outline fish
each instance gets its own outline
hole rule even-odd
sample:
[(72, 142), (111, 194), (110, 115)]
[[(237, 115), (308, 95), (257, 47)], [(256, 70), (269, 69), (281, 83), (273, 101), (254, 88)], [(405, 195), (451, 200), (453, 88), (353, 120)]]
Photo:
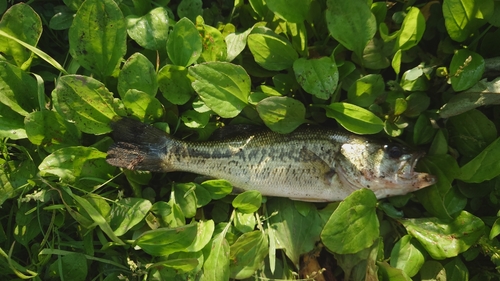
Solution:
[(150, 125), (128, 118), (111, 121), (112, 134), (114, 141), (107, 153), (106, 161), (111, 165), (125, 169), (156, 172), (166, 172), (183, 171), (229, 181), (238, 190), (257, 190), (264, 196), (287, 197), (294, 200), (313, 202), (328, 202), (341, 201), (358, 189), (367, 188), (372, 190), (378, 199), (405, 194), (416, 191), (436, 183), (436, 176), (414, 170), (417, 162), (424, 154), (395, 143), (381, 141), (332, 129), (304, 126), (288, 134), (282, 134), (266, 130), (233, 136), (227, 139), (204, 141), (187, 141), (178, 139)]

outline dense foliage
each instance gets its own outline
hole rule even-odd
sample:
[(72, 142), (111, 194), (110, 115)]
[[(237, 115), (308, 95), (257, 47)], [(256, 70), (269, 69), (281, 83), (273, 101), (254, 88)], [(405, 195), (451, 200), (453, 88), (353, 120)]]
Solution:
[[(195, 0), (68, 0), (19, 3), (0, 1), (0, 211), (0, 276), (7, 279), (64, 280), (219, 280), (237, 279), (398, 280), (500, 280), (499, 210), (500, 196), (499, 80), (495, 78), (500, 72), (500, 1), (488, 0), (467, 0), (374, 2), (363, 0), (234, 0), (207, 1)], [(358, 190), (341, 203), (318, 204), (263, 197), (255, 190), (232, 196), (232, 186), (222, 179), (201, 179), (192, 174), (133, 172), (112, 167), (104, 161), (111, 142), (109, 122), (118, 116), (128, 116), (152, 124), (179, 138), (206, 140), (218, 128), (234, 124), (254, 124), (285, 134), (306, 123), (327, 127), (341, 127), (351, 132), (393, 139), (428, 152), (418, 167), (439, 177), (438, 183), (415, 193), (378, 201), (370, 190)]]

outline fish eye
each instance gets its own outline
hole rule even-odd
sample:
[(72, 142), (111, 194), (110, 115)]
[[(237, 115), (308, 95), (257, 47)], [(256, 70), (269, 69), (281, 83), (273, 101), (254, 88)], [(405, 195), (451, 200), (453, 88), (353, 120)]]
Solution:
[(402, 147), (395, 145), (386, 145), (385, 144), (384, 149), (388, 154), (390, 158), (396, 159), (400, 158), (403, 154), (404, 153), (404, 149)]

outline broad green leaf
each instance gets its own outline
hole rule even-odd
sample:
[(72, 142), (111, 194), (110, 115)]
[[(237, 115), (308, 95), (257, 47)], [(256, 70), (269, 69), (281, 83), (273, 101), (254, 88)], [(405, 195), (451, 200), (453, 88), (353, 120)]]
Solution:
[(416, 275), (424, 263), (425, 261), (425, 252), (419, 244), (409, 235), (404, 235), (394, 246), (391, 252), (390, 263), (392, 267), (400, 269), (406, 273), (410, 278)]
[(374, 134), (379, 132), (383, 129), (384, 125), (383, 121), (378, 117), (370, 111), (355, 105), (348, 103), (340, 102), (336, 102), (331, 104), (327, 106), (323, 106), (326, 110), (326, 116), (334, 119), (347, 130), (357, 134)]
[(186, 248), (193, 244), (197, 236), (199, 223), (194, 223), (192, 224), (174, 228), (161, 228), (145, 232), (138, 237), (135, 241), (135, 245), (139, 246), (145, 252), (153, 256), (166, 256), (176, 252), (185, 251)]
[(425, 18), (417, 7), (411, 7), (407, 13), (401, 27), (400, 31), (398, 35), (396, 47), (402, 50), (407, 50), (416, 46), (421, 39), (423, 35), (426, 28)]
[(365, 0), (352, 0), (348, 1), (340, 0), (326, 0), (327, 7), (326, 14), (327, 26), (329, 31), (333, 37), (348, 49), (353, 51), (360, 58), (361, 58), (366, 45), (373, 37), (377, 30), (377, 24), (375, 16), (371, 13), (370, 8)]
[(130, 89), (142, 91), (152, 97), (155, 97), (158, 90), (158, 84), (154, 66), (142, 53), (134, 53), (125, 63), (118, 77), (118, 92), (123, 99), (125, 95)]
[(433, 186), (427, 187), (415, 193), (417, 197), (426, 210), (437, 217), (445, 219), (451, 219), (451, 213), (447, 206), (447, 194), (454, 194), (452, 190), (452, 182), (459, 174), (459, 168), (455, 159), (447, 154), (445, 155), (440, 155), (428, 156), (420, 160), (419, 162), (422, 172), (427, 172), (437, 177), (438, 181)]
[(195, 192), (197, 200), (197, 208), (201, 208), (203, 206), (207, 205), (212, 199), (211, 195), (207, 190), (206, 188), (199, 184), (196, 184)]
[(139, 90), (133, 89), (129, 89), (125, 94), (122, 99), (124, 105), (127, 110), (131, 112), (131, 116), (132, 115), (138, 118), (143, 122), (150, 123), (159, 118), (163, 115), (163, 106), (160, 101), (149, 94), (145, 92)]
[(127, 37), (126, 26), (122, 12), (116, 2), (112, 0), (86, 0), (80, 7), (69, 30), (69, 51), (72, 57), (77, 60), (80, 65), (101, 77), (110, 76), (118, 66), (126, 52), (126, 39)]
[(116, 236), (120, 236), (124, 235), (129, 230), (143, 220), (149, 211), (151, 209), (152, 205), (150, 201), (145, 199), (128, 197), (114, 202), (111, 210), (109, 223), (113, 230)]
[(180, 18), (181, 18), (185, 17), (194, 22), (196, 19), (196, 17), (202, 15), (203, 13), (202, 4), (204, 3), (200, 0), (182, 0), (179, 4), (177, 8), (177, 13)]
[(289, 97), (269, 97), (264, 99), (257, 104), (256, 109), (260, 117), (269, 128), (273, 131), (284, 134), (291, 132), (304, 123), (306, 110), (303, 104), (297, 100)]
[(0, 61), (0, 102), (7, 106), (14, 111), (23, 116), (27, 116), (31, 112), (39, 108), (39, 105), (37, 91), (37, 83), (35, 79), (18, 67), (11, 64), (5, 61)]
[(63, 6), (59, 7), (58, 11), (51, 19), (50, 17), (49, 25), (50, 29), (57, 30), (64, 30), (69, 29), (72, 23), (74, 15), (74, 12), (66, 6)]
[(485, 24), (487, 19), (492, 13), (494, 9), (494, 1), (490, 0), (475, 1), (459, 0), (444, 0), (442, 5), (443, 13), (446, 29), (450, 37), (454, 40), (460, 42), (464, 41), (481, 26)]
[(201, 281), (210, 281), (229, 280), (230, 276), (230, 262), (229, 258), (230, 254), (230, 248), (229, 244), (224, 235), (218, 234), (220, 235), (216, 235), (209, 245), (210, 245), (209, 253), (206, 258), (203, 268), (203, 273), (201, 277)]
[(265, 69), (269, 70), (278, 71), (290, 68), (298, 57), (298, 55), (289, 41), (275, 33), (271, 30), (263, 27), (255, 27), (247, 39), (248, 46), (256, 62)]
[(141, 17), (129, 16), (127, 18), (127, 31), (128, 35), (142, 47), (151, 50), (164, 50), (168, 37), (170, 19), (169, 16), (169, 11), (163, 7), (158, 7), (151, 10), (145, 15)]
[(489, 239), (492, 240), (497, 236), (500, 234), (500, 219), (498, 218), (497, 218), (494, 223), (489, 234)]
[(445, 265), (446, 274), (447, 280), (469, 280), (469, 272), (466, 266), (462, 261), (460, 257), (459, 256), (454, 258), (449, 262)]
[(426, 93), (422, 92), (414, 92), (412, 93), (406, 97), (407, 107), (403, 114), (408, 117), (418, 117), (422, 112), (428, 108), (430, 103), (430, 99), (429, 97)]
[(417, 120), (413, 129), (413, 143), (416, 145), (420, 145), (428, 143), (433, 139), (434, 134), (436, 131), (433, 127), (430, 118), (426, 115), (428, 114), (421, 114), (417, 119)]
[(196, 187), (194, 183), (176, 183), (173, 187), (174, 194), (175, 198), (175, 202), (179, 205), (183, 213), (186, 218), (191, 218), (196, 215), (197, 201), (194, 191)]
[(385, 93), (385, 84), (382, 76), (378, 74), (370, 74), (365, 76), (364, 76), (359, 79), (349, 87), (348, 94), (348, 101), (353, 104), (363, 107), (367, 107), (373, 104), (375, 100)]
[(268, 240), (262, 231), (256, 229), (256, 231), (245, 233), (238, 238), (235, 243), (230, 246), (230, 277), (237, 279), (243, 279), (251, 277), (257, 269), (261, 267), (268, 252)]
[(105, 162), (106, 153), (100, 151), (91, 147), (76, 146), (72, 147), (66, 147), (57, 150), (45, 158), (39, 166), (40, 174), (42, 177), (51, 175), (59, 177), (63, 182), (74, 183), (79, 179), (83, 177), (93, 177), (103, 179), (107, 179), (108, 175), (115, 169)]
[(160, 223), (160, 226), (168, 226), (168, 217), (171, 215), (172, 211), (172, 207), (167, 202), (161, 201), (157, 201), (159, 202), (154, 203), (150, 209), (150, 211)]
[(293, 23), (301, 23), (307, 18), (312, 0), (297, 0), (293, 1), (281, 0), (268, 0), (264, 3), (266, 3), (269, 9), (281, 18), (288, 22)]
[(492, 179), (500, 174), (500, 161), (498, 161), (499, 157), (500, 149), (500, 138), (498, 138), (490, 144), (478, 155), (460, 168), (460, 173), (458, 177), (460, 180), (471, 183), (477, 183)]
[(222, 198), (231, 193), (233, 188), (231, 184), (228, 181), (224, 180), (207, 180), (200, 184), (211, 194), (212, 199), (216, 200)]
[(167, 64), (158, 72), (158, 81), (159, 87), (164, 97), (170, 102), (176, 105), (182, 105), (186, 103), (193, 97), (194, 91), (191, 85), (192, 82), (188, 73), (188, 69), (182, 66), (179, 66)]
[[(364, 67), (371, 69), (384, 69), (390, 66), (390, 62), (384, 49), (384, 43), (382, 39), (375, 37), (374, 36), (367, 44), (363, 52), (361, 63)], [(397, 53), (393, 59), (393, 63), (397, 58)]]
[(38, 171), (34, 163), (31, 159), (27, 159), (23, 161), (16, 160), (4, 161), (0, 161), (0, 206), (7, 200), (19, 195), (21, 192), (25, 193), (29, 191), (35, 185), (32, 183), (30, 184), (31, 179), (35, 178)]
[(243, 32), (230, 33), (224, 39), (227, 45), (227, 52), (226, 61), (228, 61), (229, 62), (233, 60), (243, 51), (246, 46), (247, 42), (247, 38), (250, 33), (252, 30), (252, 28), (250, 28)]
[(96, 134), (103, 134), (111, 131), (109, 124), (112, 119), (118, 115), (124, 116), (125, 113), (119, 100), (114, 99), (112, 93), (99, 81), (93, 78), (79, 75), (67, 75), (58, 79), (56, 87), (52, 93), (52, 97), (54, 102), (54, 106), (61, 115), (69, 122), (74, 122), (78, 129), (85, 133)]
[(186, 18), (181, 18), (175, 25), (167, 40), (167, 52), (170, 59), (175, 65), (186, 67), (197, 61), (202, 52), (202, 40), (198, 31), (192, 21)]
[(500, 95), (497, 94), (500, 92), (500, 77), (489, 82), (485, 78), (466, 91), (453, 96), (448, 102), (441, 107), (439, 114), (441, 118), (448, 118), (478, 107), (487, 105), (500, 104)]
[(445, 269), (441, 263), (437, 261), (431, 260), (425, 262), (421, 269), (420, 274), (421, 280), (447, 280), (446, 277), (447, 277)]
[(481, 112), (475, 109), (449, 118), (446, 124), (450, 134), (450, 143), (463, 155), (471, 158), (476, 156), (497, 138), (497, 130), (494, 123), (485, 115)]
[(52, 111), (45, 110), (41, 111), (36, 111), (29, 114), (24, 121), (27, 135), (29, 140), (34, 144), (44, 147), (48, 152), (52, 152), (60, 148), (70, 146), (75, 146), (80, 144), (81, 132), (77, 129), (75, 125), (67, 122), (56, 112)]
[(338, 207), (331, 216), (323, 229), (321, 233), (321, 239), (324, 245), (331, 251), (338, 254), (352, 254), (360, 251), (372, 245), (379, 235), (379, 222), (376, 213), (376, 206), (377, 200), (373, 192), (367, 189), (361, 189), (354, 192), (345, 199)]
[(481, 78), (483, 74), (485, 68), (485, 64), (484, 60), (481, 55), (466, 49), (462, 49), (457, 51), (454, 55), (450, 64), (450, 70), (451, 75), (450, 79), (452, 86), (455, 91), (463, 91), (468, 89), (475, 85)]
[(409, 234), (416, 238), (428, 252), (432, 258), (440, 260), (442, 259), (454, 257), (472, 247), (483, 234), (484, 222), (480, 219), (463, 210), (455, 219), (446, 221), (436, 218), (424, 218), (400, 220), (407, 230)]
[(178, 276), (184, 273), (195, 270), (198, 266), (199, 265), (199, 261), (197, 259), (193, 258), (184, 258), (180, 259), (171, 259), (163, 261), (157, 262), (151, 265), (152, 268), (162, 268), (163, 270), (163, 267), (170, 269), (175, 270), (176, 275)]
[(0, 102), (0, 138), (9, 138), (14, 140), (23, 139), (28, 137), (24, 125), (24, 117), (11, 109), (11, 108), (7, 106)]
[(248, 190), (236, 196), (232, 203), (233, 207), (237, 209), (238, 211), (249, 214), (252, 213), (256, 212), (260, 207), (262, 202), (262, 196), (260, 192), (255, 190)]
[(382, 280), (399, 281), (410, 281), (412, 280), (408, 274), (402, 270), (398, 268), (391, 267), (387, 262), (383, 262), (379, 261), (377, 263), (378, 267), (378, 271), (377, 272), (378, 276), (382, 276)]
[(344, 271), (346, 280), (364, 280), (369, 279), (374, 276), (366, 276), (370, 273), (368, 271), (375, 267), (375, 263), (377, 258), (377, 254), (379, 247), (379, 240), (377, 240), (372, 246), (364, 249), (353, 254), (341, 254), (333, 253), (333, 254), (339, 265), (342, 269)]
[(283, 249), (288, 258), (292, 261), (294, 265), (298, 266), (300, 255), (312, 251), (319, 238), (322, 227), (324, 223), (321, 219), (316, 208), (311, 204), (307, 204), (309, 209), (307, 216), (301, 214), (294, 205), (293, 201), (283, 198), (273, 198), (266, 203), (268, 214), (277, 213), (269, 218), (276, 240), (276, 247)]
[[(42, 22), (39, 15), (27, 4), (23, 3), (19, 3), (10, 7), (2, 16), (0, 23), (0, 30), (32, 46), (36, 46), (42, 34)], [(31, 65), (32, 55), (31, 51), (18, 43), (10, 39), (2, 38), (0, 41), (0, 53), (10, 61), (14, 61), (17, 66), (25, 70)]]
[(200, 113), (193, 110), (188, 110), (181, 114), (181, 119), (184, 124), (185, 125), (190, 128), (203, 128), (208, 124), (210, 120), (211, 114), (210, 112), (206, 112)]
[(65, 255), (59, 256), (57, 260), (52, 263), (49, 268), (53, 270), (49, 271), (56, 275), (62, 280), (67, 280), (82, 281), (86, 280), (88, 273), (90, 272), (87, 267), (87, 260), (84, 254), (78, 253), (73, 253)]
[(197, 234), (192, 244), (185, 248), (183, 252), (197, 252), (202, 250), (210, 241), (214, 232), (215, 227), (214, 222), (213, 220), (209, 220), (205, 221), (200, 220), (198, 223)]
[(334, 61), (328, 57), (323, 57), (318, 59), (310, 59), (300, 58), (293, 63), (293, 68), (297, 81), (305, 91), (317, 97), (318, 98), (326, 100), (330, 98), (336, 90), (339, 80), (339, 75), (337, 67)]
[(209, 62), (194, 66), (189, 68), (189, 74), (196, 79), (192, 84), (193, 87), (207, 106), (220, 116), (224, 118), (232, 118), (239, 114), (243, 108), (247, 105), (250, 92), (250, 78), (243, 67), (225, 62)]
[(234, 219), (233, 223), (235, 228), (242, 233), (246, 233), (254, 230), (256, 225), (255, 213), (244, 213), (240, 212), (242, 211), (236, 210)]
[(227, 53), (227, 46), (223, 36), (219, 30), (211, 26), (205, 24), (201, 24), (197, 22), (197, 28), (199, 32), (202, 39), (203, 50), (199, 60), (201, 62), (205, 62), (226, 61)]

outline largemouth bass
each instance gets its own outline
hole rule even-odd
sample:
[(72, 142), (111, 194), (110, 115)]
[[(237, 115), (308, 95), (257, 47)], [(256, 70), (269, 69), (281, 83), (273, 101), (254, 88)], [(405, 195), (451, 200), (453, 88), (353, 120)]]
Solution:
[(407, 148), (394, 144), (385, 144), (363, 137), (335, 131), (306, 127), (285, 135), (267, 131), (234, 137), (226, 140), (201, 142), (182, 141), (174, 138), (154, 127), (131, 119), (123, 118), (111, 124), (115, 144), (109, 148), (107, 158), (109, 164), (131, 170), (141, 170), (159, 172), (184, 171), (227, 180), (235, 187), (244, 190), (259, 190), (263, 195), (285, 197), (296, 200), (316, 202), (340, 201), (357, 189), (370, 188), (378, 198), (400, 195), (415, 191), (435, 183), (436, 177), (426, 173), (415, 172), (414, 168), (418, 160), (423, 154), (409, 152)]

